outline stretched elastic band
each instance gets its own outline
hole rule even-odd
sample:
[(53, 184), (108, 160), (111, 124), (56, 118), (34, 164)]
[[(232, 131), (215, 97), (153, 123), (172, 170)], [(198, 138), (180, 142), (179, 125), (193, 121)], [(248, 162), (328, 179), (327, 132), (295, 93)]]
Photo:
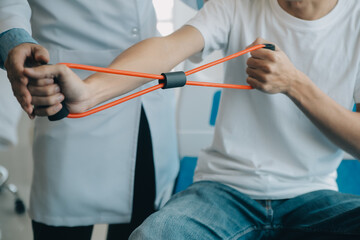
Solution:
[[(253, 89), (251, 86), (245, 85), (228, 84), (218, 83), (200, 82), (186, 81), (186, 77), (190, 75), (208, 68), (221, 63), (225, 62), (237, 57), (258, 49), (264, 48), (269, 49), (274, 51), (276, 47), (272, 44), (259, 44), (228, 56), (209, 63), (186, 72), (176, 72), (164, 73), (161, 75), (143, 73), (105, 68), (69, 63), (60, 63), (72, 68), (93, 71), (100, 72), (131, 76), (148, 78), (155, 79), (159, 79), (159, 84), (149, 88), (143, 90), (125, 97), (92, 109), (82, 113), (71, 113), (66, 116), (69, 118), (81, 118), (95, 113), (106, 109), (129, 100), (142, 95), (161, 88), (166, 89), (166, 88), (181, 87), (185, 85), (201, 86), (214, 87), (226, 88), (241, 89), (245, 89), (249, 90)], [(65, 106), (63, 104), (63, 109)]]

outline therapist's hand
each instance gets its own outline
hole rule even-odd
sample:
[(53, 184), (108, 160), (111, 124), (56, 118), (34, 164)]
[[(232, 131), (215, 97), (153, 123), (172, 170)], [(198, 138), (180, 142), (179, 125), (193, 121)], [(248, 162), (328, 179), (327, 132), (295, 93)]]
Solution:
[(45, 48), (40, 45), (35, 44), (31, 43), (24, 43), (15, 47), (10, 51), (4, 64), (9, 79), (11, 83), (14, 94), (21, 106), (31, 119), (32, 117), (33, 107), (31, 104), (31, 95), (27, 88), (29, 81), (28, 77), (24, 75), (24, 67), (30, 67), (37, 66), (48, 63), (49, 59), (49, 53)]
[(33, 114), (37, 116), (50, 116), (60, 111), (62, 107), (61, 102), (65, 100), (65, 103), (68, 109), (72, 113), (79, 113), (83, 112), (89, 108), (91, 97), (89, 85), (82, 81), (74, 72), (64, 65), (59, 64), (57, 65), (47, 65), (31, 68), (25, 68), (24, 73), (30, 79), (28, 89), (32, 98), (32, 105), (34, 105), (34, 109)]
[[(251, 57), (247, 61), (247, 67), (246, 71), (248, 75), (247, 83), (254, 88), (267, 93), (273, 94), (278, 93), (282, 93), (287, 94), (289, 93), (294, 82), (302, 79), (304, 74), (295, 68), (295, 67), (284, 52), (280, 48), (274, 44), (275, 46), (275, 51), (270, 51), (272, 50), (262, 48), (251, 52)], [(271, 43), (263, 39), (259, 38), (250, 46), (260, 44)]]

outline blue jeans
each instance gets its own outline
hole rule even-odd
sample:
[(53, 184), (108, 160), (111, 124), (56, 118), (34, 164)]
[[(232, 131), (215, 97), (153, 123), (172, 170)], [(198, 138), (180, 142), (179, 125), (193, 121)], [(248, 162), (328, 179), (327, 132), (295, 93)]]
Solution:
[(299, 239), (303, 240), (318, 239), (337, 239), (341, 240), (354, 239), (360, 239), (360, 196), (339, 193), (335, 191), (325, 190), (311, 192), (291, 199), (277, 200), (254, 200), (230, 187), (216, 182), (204, 181), (195, 183), (185, 190), (173, 196), (161, 210), (153, 214), (139, 227), (132, 234), (129, 239), (144, 239), (165, 240), (176, 239), (197, 240), (226, 239), (230, 240), (241, 239), (287, 239), (294, 240)]

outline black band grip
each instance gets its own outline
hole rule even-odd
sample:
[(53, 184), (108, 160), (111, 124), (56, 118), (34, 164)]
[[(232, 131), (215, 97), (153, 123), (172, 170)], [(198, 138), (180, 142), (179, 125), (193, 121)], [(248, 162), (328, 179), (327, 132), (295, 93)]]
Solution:
[(159, 83), (164, 83), (164, 86), (161, 88), (163, 89), (181, 87), (185, 85), (186, 85), (186, 81), (187, 81), (185, 73), (182, 71), (177, 71), (179, 72), (174, 72), (164, 73), (160, 74), (165, 77), (164, 78), (163, 80), (159, 80)]
[(273, 44), (262, 44), (266, 46), (262, 48), (268, 49), (274, 51), (275, 51), (275, 45)]
[(64, 102), (65, 101), (61, 102), (62, 106), (62, 109), (60, 111), (53, 115), (48, 117), (49, 120), (51, 121), (55, 121), (60, 120), (68, 116), (69, 112), (69, 111), (66, 106)]

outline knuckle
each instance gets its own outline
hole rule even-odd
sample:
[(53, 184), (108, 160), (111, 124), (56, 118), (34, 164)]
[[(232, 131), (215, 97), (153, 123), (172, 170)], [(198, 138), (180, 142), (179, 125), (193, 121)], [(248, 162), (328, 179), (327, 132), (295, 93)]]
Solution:
[(51, 87), (45, 86), (43, 87), (38, 87), (39, 93), (41, 93), (43, 95), (47, 96), (51, 95), (52, 91), (51, 92)]
[(279, 61), (280, 58), (278, 54), (273, 53), (269, 53), (269, 56), (268, 57), (270, 61), (275, 62)]
[(24, 85), (27, 85), (28, 83), (29, 82), (27, 77), (20, 77), (19, 80), (20, 83)]
[(35, 92), (35, 88), (36, 89), (34, 86), (29, 84), (27, 87), (28, 91), (32, 94), (36, 93)]
[(262, 83), (263, 82), (266, 84), (270, 82), (270, 78), (269, 75), (265, 74), (261, 76)]
[(246, 63), (247, 65), (251, 65), (252, 63), (252, 58), (250, 58), (252, 57), (248, 58)]
[(21, 97), (22, 102), (27, 103), (27, 96), (24, 94), (22, 94)]
[(265, 73), (271, 73), (272, 71), (272, 67), (269, 65), (267, 64), (263, 66), (262, 69)]
[(8, 56), (4, 63), (4, 65), (5, 69), (9, 70), (10, 68), (9, 64), (10, 66), (9, 62), (9, 58)]
[(32, 79), (29, 83), (28, 87), (29, 86), (40, 87), (43, 87), (44, 86), (43, 81), (42, 79)]
[(48, 107), (43, 107), (37, 108), (34, 110), (35, 114), (35, 115), (40, 116), (49, 116), (53, 115), (57, 113), (57, 109), (56, 106), (52, 106)]
[(260, 43), (263, 39), (261, 37), (257, 37), (255, 41), (255, 43)]
[(48, 86), (46, 89), (48, 90), (46, 90), (46, 94), (49, 95), (56, 94), (57, 93), (56, 89), (56, 85), (50, 85), (52, 86)]
[(270, 91), (271, 88), (272, 87), (267, 84), (265, 84), (262, 86), (262, 90), (267, 92)]
[(53, 115), (57, 112), (54, 110), (54, 107), (47, 107), (49, 108), (45, 108), (44, 115), (42, 116), (48, 116)]
[(25, 95), (21, 94), (19, 95), (16, 96), (16, 97), (21, 106), (25, 106), (24, 107), (28, 105), (27, 97)]
[(253, 80), (249, 77), (247, 77), (246, 82), (250, 85), (254, 87)]
[(55, 95), (50, 98), (50, 104), (53, 105), (57, 104), (63, 100), (62, 97), (62, 95), (61, 94), (57, 94)]
[(266, 87), (267, 89), (266, 84), (258, 84), (257, 88), (261, 91), (266, 92), (267, 90), (266, 91)]

